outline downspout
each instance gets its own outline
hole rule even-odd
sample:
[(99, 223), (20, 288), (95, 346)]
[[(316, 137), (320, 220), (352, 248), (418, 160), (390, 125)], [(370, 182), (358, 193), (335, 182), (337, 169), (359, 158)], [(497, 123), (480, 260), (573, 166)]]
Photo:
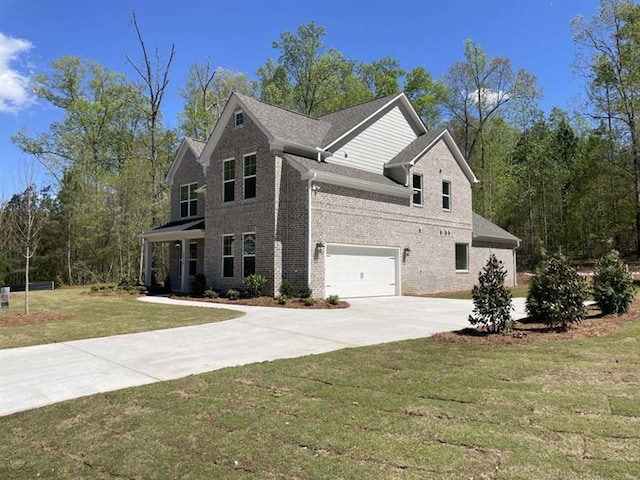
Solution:
[(308, 239), (308, 259), (307, 264), (308, 272), (307, 285), (310, 286), (311, 284), (311, 279), (312, 257), (313, 253), (312, 242), (311, 235), (312, 237), (312, 216), (311, 212), (312, 196), (313, 186), (312, 182), (316, 179), (317, 174), (314, 172), (311, 177), (308, 181), (308, 196), (307, 200), (308, 222), (308, 227), (307, 231)]

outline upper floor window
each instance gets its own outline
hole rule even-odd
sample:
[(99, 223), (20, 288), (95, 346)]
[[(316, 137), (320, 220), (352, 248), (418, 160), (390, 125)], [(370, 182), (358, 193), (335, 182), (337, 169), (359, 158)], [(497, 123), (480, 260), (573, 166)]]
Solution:
[(223, 202), (229, 202), (234, 201), (235, 189), (235, 159), (231, 159), (223, 161)]
[(222, 277), (234, 277), (234, 266), (233, 245), (234, 237), (231, 233), (231, 235), (222, 235)]
[(449, 181), (443, 181), (442, 184), (442, 208), (445, 210), (451, 210), (451, 182)]
[(180, 217), (182, 218), (191, 217), (197, 215), (197, 183), (190, 183), (192, 184), (180, 185)]
[(252, 154), (244, 156), (244, 198), (247, 199), (256, 197), (256, 154)]
[(244, 118), (243, 111), (236, 111), (234, 117), (234, 123), (236, 127), (243, 125), (244, 121)]
[(244, 233), (243, 236), (243, 276), (246, 277), (250, 275), (255, 273), (256, 247), (256, 233)]
[(422, 175), (413, 174), (412, 179), (413, 197), (412, 201), (413, 205), (422, 205), (423, 201), (422, 197), (423, 193), (422, 181), (423, 179)]

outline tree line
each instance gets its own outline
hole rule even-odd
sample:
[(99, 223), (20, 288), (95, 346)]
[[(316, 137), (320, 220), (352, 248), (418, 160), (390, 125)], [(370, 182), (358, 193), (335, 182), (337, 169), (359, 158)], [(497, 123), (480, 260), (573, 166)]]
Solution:
[(78, 284), (139, 277), (140, 233), (167, 220), (168, 190), (163, 181), (182, 135), (207, 140), (232, 90), (308, 115), (318, 116), (368, 100), (404, 91), (428, 128), (448, 127), (480, 181), (473, 189), (474, 210), (522, 239), (518, 255), (519, 268), (535, 268), (544, 252), (561, 252), (573, 260), (588, 262), (613, 247), (627, 256), (640, 255), (640, 138), (635, 114), (640, 106), (640, 6), (628, 0), (601, 0), (599, 11), (592, 19), (577, 17), (570, 23), (576, 47), (576, 69), (584, 78), (586, 99), (582, 108), (572, 113), (556, 107), (546, 114), (539, 105), (543, 94), (534, 73), (522, 69), (515, 71), (509, 57), (492, 57), (472, 39), (464, 42), (462, 60), (453, 63), (442, 78), (434, 78), (422, 65), (405, 70), (397, 59), (388, 56), (366, 64), (324, 45), (325, 29), (311, 22), (281, 36), (272, 45), (277, 54), (258, 69), (255, 81), (246, 73), (213, 67), (210, 60), (191, 65), (179, 91), (184, 104), (175, 129), (167, 128), (162, 108), (175, 52), (148, 51), (134, 15), (133, 23), (142, 54), (139, 62), (127, 58), (135, 78), (87, 60), (67, 55), (53, 62), (50, 72), (35, 75), (30, 88), (40, 101), (59, 109), (63, 118), (38, 135), (23, 129), (11, 138), (21, 151), (40, 162), (54, 180), (51, 190), (31, 184), (0, 206), (1, 246), (6, 255), (0, 256), (0, 283), (21, 283), (25, 272), (25, 244), (11, 234), (28, 196), (38, 193), (36, 205), (42, 222), (36, 254), (30, 249), (31, 278)]

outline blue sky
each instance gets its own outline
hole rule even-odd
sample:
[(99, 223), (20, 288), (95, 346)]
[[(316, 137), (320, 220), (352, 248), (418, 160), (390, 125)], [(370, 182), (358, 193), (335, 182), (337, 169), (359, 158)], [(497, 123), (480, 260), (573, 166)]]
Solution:
[(598, 0), (451, 0), (447, 2), (422, 0), (400, 0), (393, 2), (334, 0), (247, 0), (241, 1), (167, 0), (0, 0), (0, 200), (24, 188), (25, 172), (33, 168), (38, 183), (44, 185), (52, 182), (40, 167), (11, 144), (9, 137), (25, 126), (32, 135), (47, 130), (51, 123), (61, 118), (60, 111), (31, 99), (24, 88), (33, 73), (49, 71), (51, 62), (65, 55), (74, 55), (99, 62), (112, 70), (121, 71), (133, 79), (136, 75), (126, 61), (125, 55), (137, 60), (141, 51), (129, 16), (134, 9), (146, 45), (167, 54), (174, 43), (177, 52), (172, 68), (169, 88), (164, 105), (165, 123), (176, 126), (176, 117), (182, 106), (178, 91), (190, 64), (204, 62), (209, 57), (213, 65), (244, 72), (255, 78), (256, 71), (268, 58), (277, 56), (271, 45), (282, 31), (295, 31), (298, 26), (312, 20), (326, 28), (325, 44), (358, 61), (369, 61), (389, 55), (399, 59), (405, 70), (422, 65), (435, 77), (441, 77), (453, 62), (463, 60), (463, 41), (469, 38), (479, 43), (490, 56), (508, 56), (516, 70), (523, 67), (536, 75), (544, 91), (543, 108), (548, 111), (552, 106), (571, 109), (582, 86), (572, 69), (576, 48), (571, 39), (570, 20), (579, 14), (592, 18), (598, 7)]

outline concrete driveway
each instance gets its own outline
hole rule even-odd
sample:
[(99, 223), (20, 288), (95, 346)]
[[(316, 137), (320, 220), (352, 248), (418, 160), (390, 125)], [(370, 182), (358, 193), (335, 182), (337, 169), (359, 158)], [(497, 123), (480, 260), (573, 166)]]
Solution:
[[(336, 310), (285, 309), (264, 307), (223, 306), (245, 312), (245, 316), (233, 320), (201, 325), (19, 348), (0, 350), (0, 416), (89, 395), (157, 382), (244, 364), (323, 353), (349, 347), (356, 347), (429, 336), (439, 332), (455, 330), (469, 325), (467, 319), (472, 310), (472, 301), (409, 297), (379, 297), (375, 298), (350, 299), (351, 308)], [(180, 304), (202, 308), (217, 308), (216, 304), (175, 300), (158, 297), (140, 297), (144, 302)], [(514, 299), (514, 318), (525, 317), (524, 299)]]

